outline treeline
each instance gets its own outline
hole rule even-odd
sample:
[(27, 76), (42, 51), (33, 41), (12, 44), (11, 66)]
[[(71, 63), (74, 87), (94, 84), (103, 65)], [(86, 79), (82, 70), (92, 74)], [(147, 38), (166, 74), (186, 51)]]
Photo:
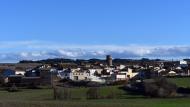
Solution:
[(35, 61), (31, 60), (23, 60), (18, 63), (49, 63), (47, 64), (52, 63), (73, 63), (76, 61), (71, 59), (58, 58), (54, 58), (56, 59), (51, 59), (39, 60)]
[[(106, 60), (104, 59), (95, 59), (97, 58), (89, 59), (74, 59), (76, 60), (72, 59), (60, 58), (57, 58), (53, 59), (47, 59), (34, 61), (32, 60), (23, 60), (18, 63), (44, 63), (48, 64), (53, 63), (71, 63), (80, 64), (89, 63), (93, 64), (104, 63), (102, 64), (106, 63)], [(116, 64), (120, 64), (135, 63), (149, 62), (156, 61), (163, 61), (159, 59), (153, 59), (143, 58), (138, 60), (128, 59), (123, 59), (115, 58), (117, 59), (113, 59), (113, 63)]]

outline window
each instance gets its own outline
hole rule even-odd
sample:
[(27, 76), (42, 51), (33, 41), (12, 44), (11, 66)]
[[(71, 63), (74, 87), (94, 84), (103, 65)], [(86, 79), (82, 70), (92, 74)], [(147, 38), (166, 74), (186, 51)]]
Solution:
[(74, 76), (74, 80), (78, 80), (78, 76)]

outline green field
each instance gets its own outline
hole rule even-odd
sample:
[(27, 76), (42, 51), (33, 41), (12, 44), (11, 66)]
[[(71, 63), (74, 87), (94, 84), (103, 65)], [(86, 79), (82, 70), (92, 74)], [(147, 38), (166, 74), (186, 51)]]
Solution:
[[(71, 93), (71, 98), (73, 99), (67, 100), (53, 100), (53, 90), (51, 89), (38, 89), (34, 90), (28, 89), (22, 89), (21, 91), (17, 92), (13, 92), (13, 93), (5, 91), (0, 91), (0, 107), (181, 107), (181, 106), (185, 107), (189, 107), (190, 105), (190, 99), (186, 98), (181, 98), (165, 99), (147, 98), (143, 96), (139, 95), (132, 95), (118, 88), (121, 86), (107, 86), (109, 87), (104, 87), (100, 88), (100, 92), (101, 96), (106, 96), (112, 93), (116, 96), (112, 99), (108, 99), (88, 100), (86, 98), (86, 93), (88, 89), (89, 88), (74, 88), (70, 89)], [(177, 83), (177, 85), (182, 86), (186, 86), (186, 87), (190, 86), (189, 83), (189, 79), (187, 78), (179, 78), (175, 79), (168, 79), (171, 81)]]
[(0, 107), (189, 107), (190, 104), (189, 99), (122, 99), (116, 100), (112, 99), (114, 100), (94, 100), (82, 101), (84, 100), (78, 101), (80, 100), (76, 101), (0, 101)]
[(168, 80), (174, 83), (178, 86), (183, 87), (190, 87), (190, 78), (169, 78)]

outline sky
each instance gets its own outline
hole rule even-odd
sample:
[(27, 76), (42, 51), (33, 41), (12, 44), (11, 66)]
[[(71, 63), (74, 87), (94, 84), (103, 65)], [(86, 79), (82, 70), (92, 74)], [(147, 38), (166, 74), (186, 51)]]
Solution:
[(140, 58), (144, 57), (157, 58), (190, 58), (190, 20), (190, 0), (0, 0), (0, 62), (10, 62), (22, 60), (34, 60), (59, 57), (64, 58), (101, 58), (110, 53), (114, 58)]

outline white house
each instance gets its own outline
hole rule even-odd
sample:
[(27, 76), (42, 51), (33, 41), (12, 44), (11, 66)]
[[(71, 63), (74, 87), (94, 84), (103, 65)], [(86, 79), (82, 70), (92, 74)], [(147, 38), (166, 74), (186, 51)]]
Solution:
[(180, 63), (180, 65), (187, 65), (187, 61), (181, 60)]
[(72, 72), (71, 76), (71, 80), (77, 81), (88, 80), (89, 80), (90, 73), (85, 70), (86, 71), (81, 71), (83, 70), (79, 71), (76, 71)]
[(171, 70), (168, 74), (168, 76), (176, 76), (178, 74), (176, 72), (172, 71)]
[(119, 65), (115, 67), (120, 70), (121, 70), (125, 68), (127, 66), (123, 65)]
[(15, 71), (15, 74), (18, 75), (23, 75), (24, 76), (25, 75), (25, 71)]
[(25, 69), (20, 67), (16, 67), (18, 68), (15, 68), (15, 74), (18, 75), (23, 75), (24, 77), (25, 73)]
[(98, 72), (97, 69), (89, 69), (89, 73), (90, 73), (89, 77), (90, 81), (96, 82), (103, 83), (106, 81), (100, 77), (96, 76), (95, 73), (96, 72)]
[(134, 72), (134, 70), (130, 68), (128, 68), (127, 71), (121, 71), (116, 74), (116, 80), (125, 80), (130, 79), (136, 76), (137, 74), (138, 76), (138, 72)]
[(117, 74), (116, 75), (116, 80), (127, 80), (128, 78), (126, 74), (127, 73), (119, 73)]
[(62, 79), (71, 79), (72, 77), (72, 73), (71, 69), (65, 69), (61, 70), (58, 70), (57, 72), (57, 76), (61, 78)]
[(187, 61), (181, 60), (180, 63), (180, 67), (188, 67), (188, 65)]

